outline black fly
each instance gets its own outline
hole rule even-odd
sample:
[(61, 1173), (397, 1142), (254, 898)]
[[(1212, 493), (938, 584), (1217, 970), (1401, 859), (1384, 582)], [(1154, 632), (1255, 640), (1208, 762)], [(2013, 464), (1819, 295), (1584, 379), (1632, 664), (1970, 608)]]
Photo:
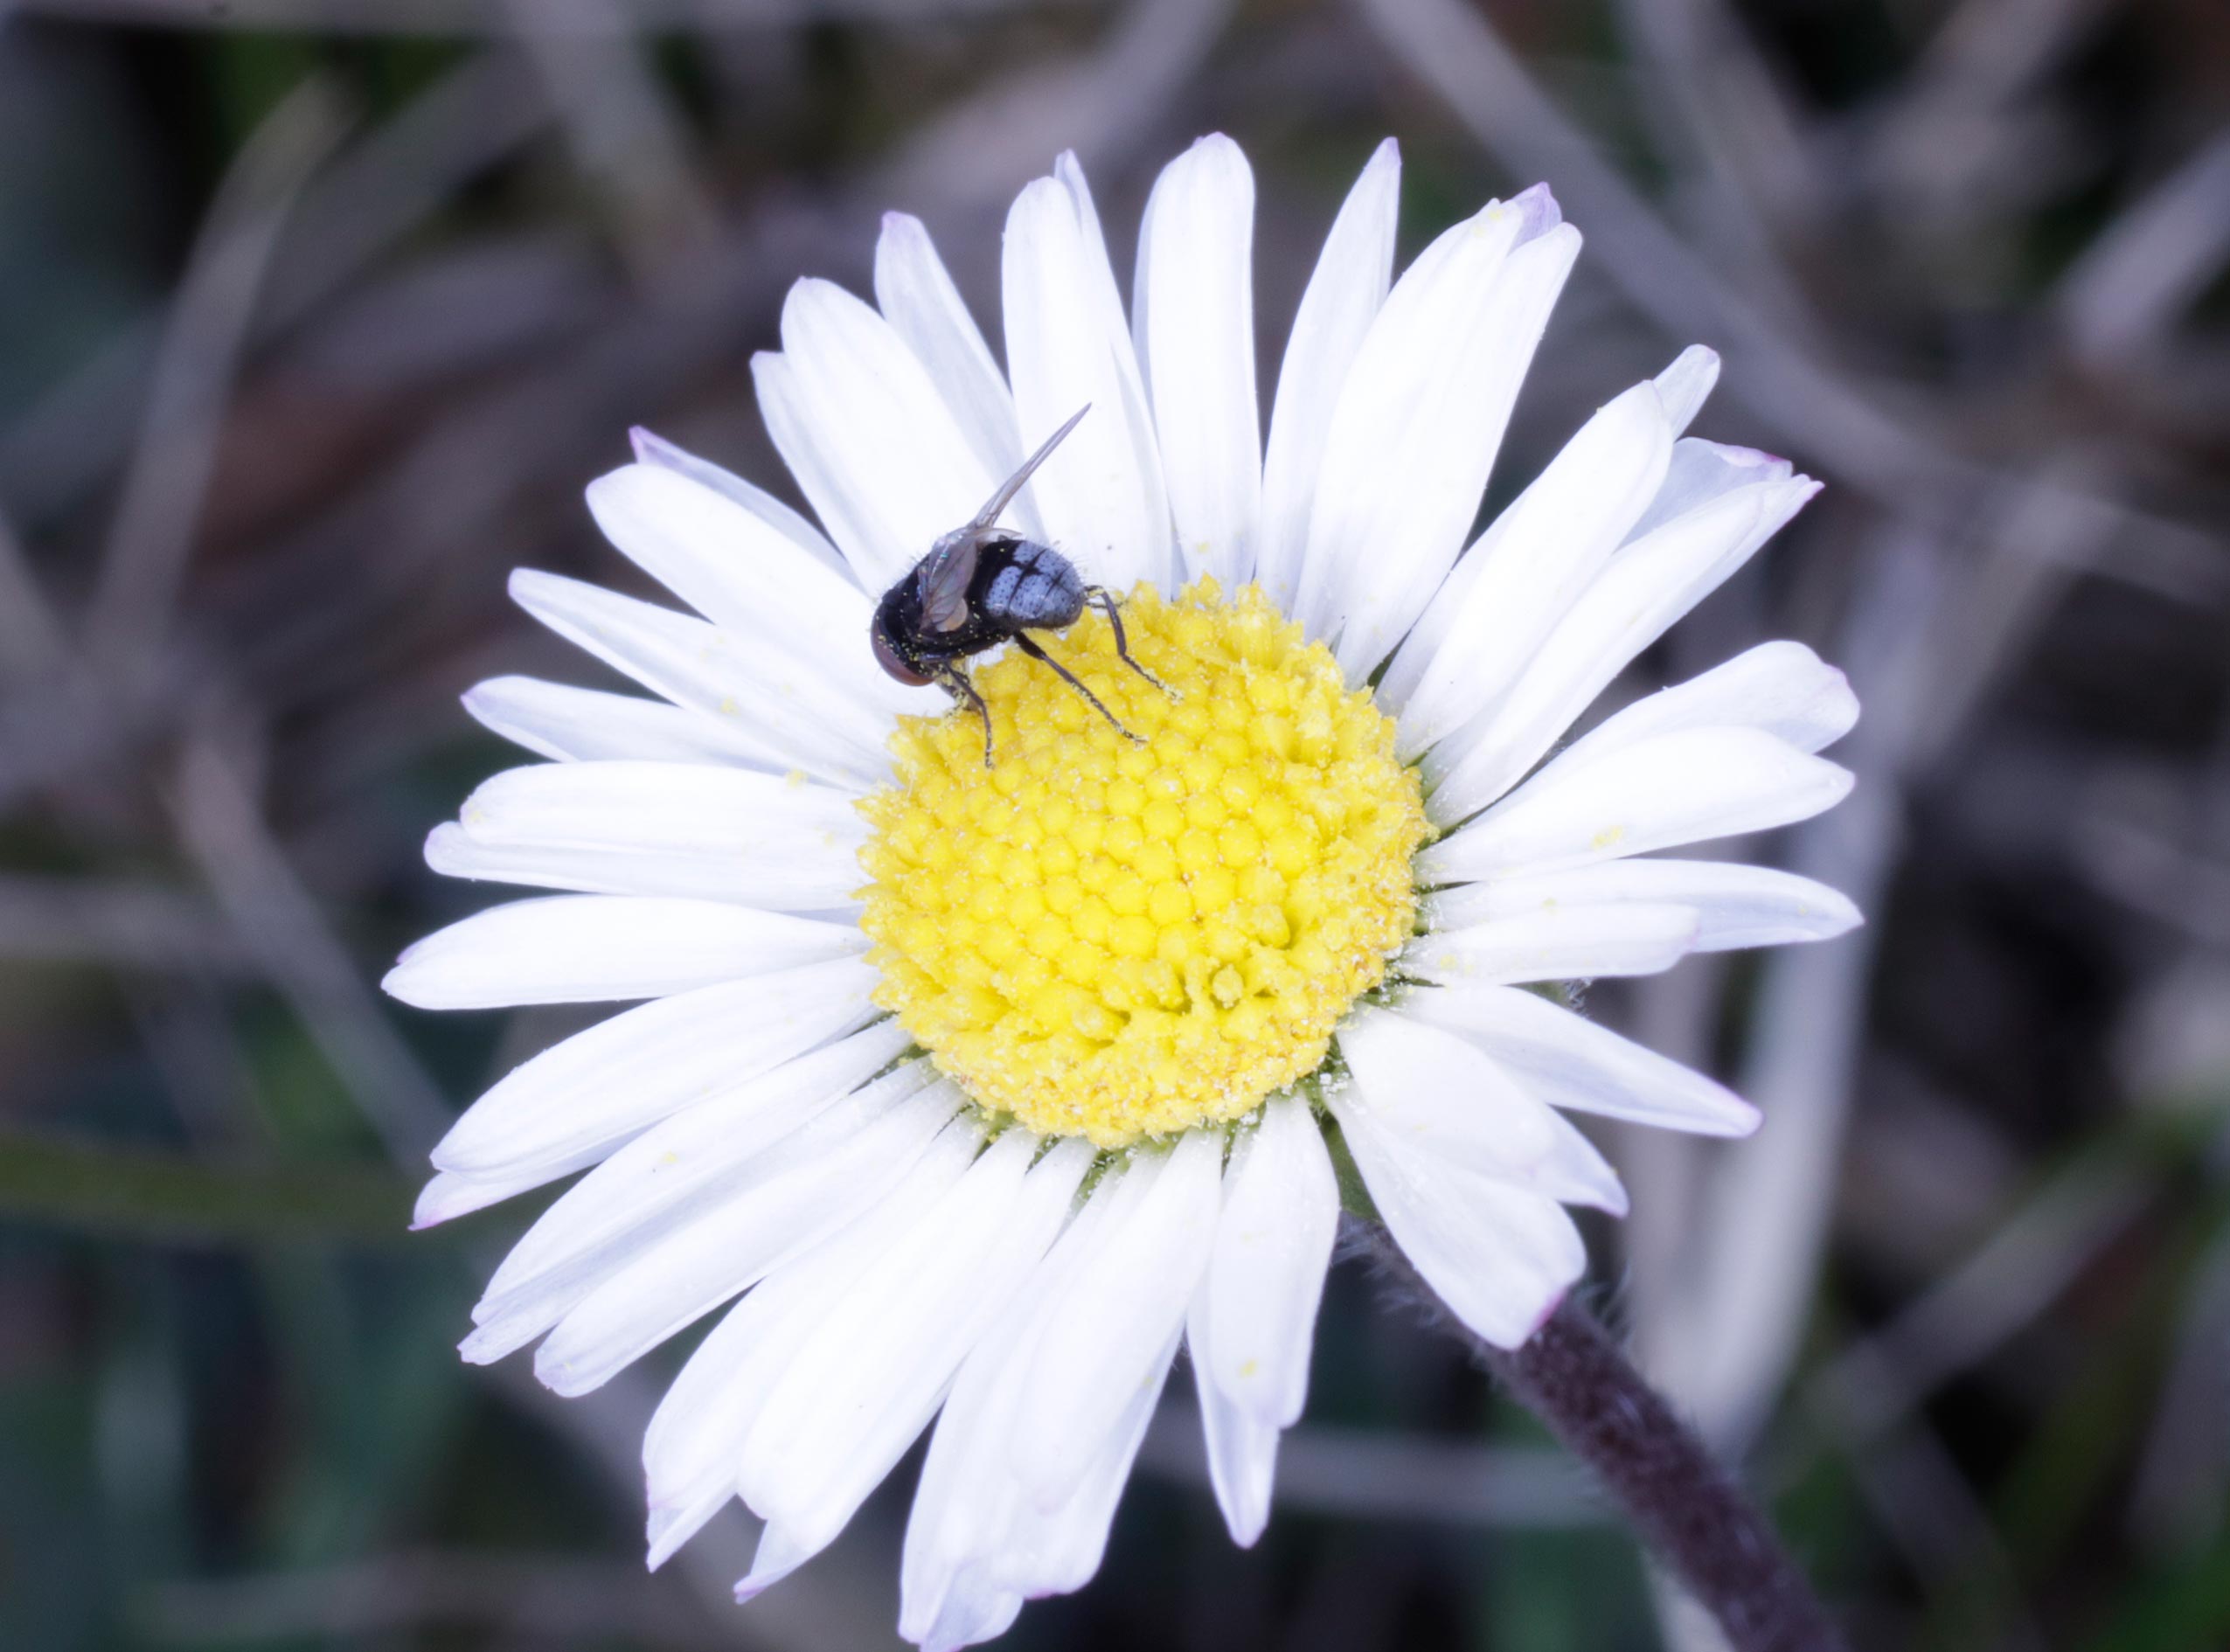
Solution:
[(872, 621), (871, 638), (877, 660), (889, 676), (908, 685), (938, 684), (983, 719), (986, 767), (992, 765), (992, 732), (989, 710), (960, 662), (1011, 640), (1025, 654), (1048, 665), (1126, 738), (1140, 742), (1076, 677), (1025, 633), (1063, 629), (1080, 618), (1087, 606), (1100, 607), (1110, 621), (1118, 656), (1150, 684), (1164, 687), (1130, 656), (1115, 597), (1103, 587), (1087, 585), (1073, 564), (1054, 550), (997, 525), (997, 519), (1035, 471), (1090, 409), (1088, 403), (1050, 437), (996, 492), (970, 522), (939, 538), (927, 555), (884, 593)]

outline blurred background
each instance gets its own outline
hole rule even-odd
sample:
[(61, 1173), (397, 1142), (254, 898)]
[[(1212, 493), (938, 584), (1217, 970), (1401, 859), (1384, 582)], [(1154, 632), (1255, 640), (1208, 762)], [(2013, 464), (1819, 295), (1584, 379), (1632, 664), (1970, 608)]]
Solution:
[[(1779, 543), (1648, 658), (1610, 702), (1789, 635), (1849, 668), (1865, 702), (1852, 802), (1761, 850), (1856, 896), (1872, 926), (1830, 947), (1691, 961), (1667, 978), (1590, 996), (1594, 1013), (1743, 1087), (1769, 1121), (1746, 1145), (1616, 1140), (1636, 1215), (1594, 1232), (1594, 1303), (1769, 1503), (1861, 1648), (2176, 1650), (2230, 1644), (2230, 10), (2216, 0), (0, 0), (0, 1644), (13, 1652), (890, 1648), (907, 1465), (830, 1553), (744, 1611), (726, 1602), (753, 1537), (737, 1510), (655, 1579), (642, 1572), (638, 1434), (673, 1352), (582, 1403), (548, 1399), (518, 1360), (476, 1371), (454, 1357), (479, 1274), (540, 1200), (413, 1238), (402, 1230), (427, 1140), (492, 1077), (569, 1024), (558, 1014), (419, 1016), (373, 988), (401, 944), (490, 899), (423, 870), (423, 834), (511, 754), (464, 718), (458, 691), (495, 672), (600, 678), (506, 604), (504, 572), (525, 562), (631, 587), (580, 503), (639, 421), (789, 495), (751, 401), (747, 363), (801, 273), (865, 288), (879, 212), (921, 215), (996, 343), (998, 230), (1011, 192), (1073, 145), (1090, 169), (1122, 271), (1153, 170), (1203, 130), (1233, 134), (1256, 165), (1263, 384), (1337, 202), (1381, 135), (1404, 145), (1404, 256), (1484, 198), (1547, 178), (1588, 242), (1520, 404), (1489, 504), (1505, 501), (1594, 406), (1699, 340), (1727, 360), (1700, 434), (1785, 453), (1831, 486)], [(1352, 1260), (1334, 1271), (1308, 1419), (1286, 1444), (1276, 1520), (1254, 1551), (1228, 1547), (1178, 1381), (1090, 1588), (1025, 1614), (1015, 1648), (1708, 1649), (1573, 1467)]]

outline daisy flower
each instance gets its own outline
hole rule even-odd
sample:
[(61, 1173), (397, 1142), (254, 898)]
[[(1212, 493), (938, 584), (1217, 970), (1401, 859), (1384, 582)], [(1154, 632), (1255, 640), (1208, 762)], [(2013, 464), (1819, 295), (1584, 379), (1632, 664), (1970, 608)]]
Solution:
[[(1778, 458), (1683, 436), (1718, 371), (1701, 348), (1604, 406), (1483, 534), (1469, 537), (1514, 398), (1581, 241), (1544, 187), (1485, 205), (1393, 277), (1399, 156), (1384, 145), (1340, 209), (1298, 311), (1262, 439), (1251, 298), (1252, 177), (1239, 148), (1215, 135), (1169, 165), (1150, 195), (1127, 316), (1081, 170), (1066, 156), (1013, 203), (1003, 246), (1004, 372), (915, 219), (886, 219), (870, 303), (823, 281), (798, 282), (754, 376), (765, 421), (819, 526), (751, 484), (650, 435), (587, 496), (603, 532), (689, 611), (525, 570), (511, 587), (527, 611), (656, 698), (506, 677), (469, 692), (472, 715), (545, 760), (497, 774), (427, 843), (437, 871), (560, 892), (493, 907), (412, 947), (386, 985), (425, 1008), (635, 1003), (520, 1065), (467, 1110), (437, 1149), (418, 1219), (434, 1225), (579, 1172), (494, 1274), (462, 1352), (484, 1363), (537, 1343), (537, 1375), (580, 1395), (705, 1316), (724, 1313), (683, 1365), (644, 1442), (654, 1566), (737, 1496), (766, 1523), (743, 1599), (810, 1558), (934, 1424), (904, 1546), (900, 1630), (928, 1648), (996, 1636), (1027, 1600), (1084, 1584), (1179, 1345), (1188, 1348), (1216, 1496), (1240, 1544), (1263, 1529), (1280, 1433), (1298, 1418), (1345, 1170), (1448, 1308), (1490, 1343), (1520, 1345), (1583, 1272), (1570, 1205), (1623, 1212), (1621, 1181), (1567, 1112), (1731, 1137), (1758, 1122), (1738, 1097), (1528, 987), (1663, 970), (1692, 951), (1824, 939), (1858, 921), (1836, 892), (1776, 870), (1656, 852), (1804, 819), (1843, 797), (1850, 775), (1815, 754), (1855, 721), (1844, 679), (1796, 642), (1768, 642), (1558, 741), (1632, 659), (1750, 557), (1817, 489)], [(1101, 614), (1035, 638), (1108, 711), (1019, 649), (972, 661), (996, 760), (972, 712), (879, 670), (869, 633), (874, 605), (1079, 408), (1091, 408), (998, 519), (1119, 596), (1133, 673)]]

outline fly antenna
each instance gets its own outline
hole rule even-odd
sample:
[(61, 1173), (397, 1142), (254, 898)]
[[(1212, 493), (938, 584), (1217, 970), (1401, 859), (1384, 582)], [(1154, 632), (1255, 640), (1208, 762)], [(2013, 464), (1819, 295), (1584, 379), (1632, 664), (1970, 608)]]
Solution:
[(977, 531), (990, 529), (1030, 478), (1090, 410), (1091, 404), (1087, 403), (1065, 422), (993, 495), (968, 526)]

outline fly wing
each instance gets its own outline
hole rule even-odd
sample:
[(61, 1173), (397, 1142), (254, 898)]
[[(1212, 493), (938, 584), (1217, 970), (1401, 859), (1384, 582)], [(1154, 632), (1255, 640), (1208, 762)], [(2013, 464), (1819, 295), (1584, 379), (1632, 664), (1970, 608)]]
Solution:
[(1031, 477), (1091, 409), (1088, 402), (1060, 427), (998, 489), (974, 518), (970, 525), (982, 530), (991, 526)]
[(943, 634), (957, 630), (966, 622), (969, 614), (968, 595), (976, 568), (983, 538), (972, 530), (963, 530), (941, 538), (920, 564), (915, 576), (923, 628)]

